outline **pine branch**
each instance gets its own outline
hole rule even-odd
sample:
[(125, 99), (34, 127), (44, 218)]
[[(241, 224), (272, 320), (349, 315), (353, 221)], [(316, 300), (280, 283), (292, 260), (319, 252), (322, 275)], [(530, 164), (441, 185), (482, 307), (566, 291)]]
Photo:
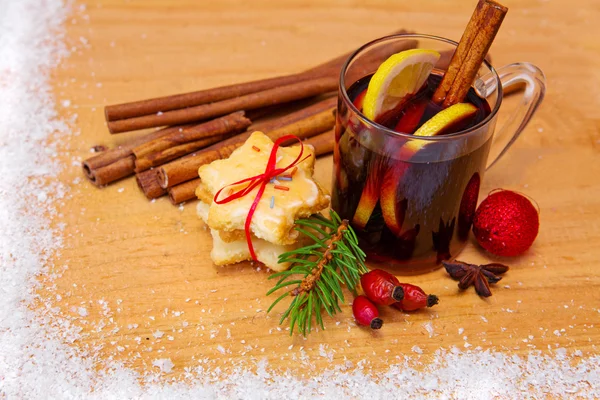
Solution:
[[(269, 312), (281, 301), (287, 297), (293, 298), (287, 309), (282, 315), (280, 324), (289, 319), (291, 336), (296, 326), (301, 334), (305, 336), (312, 331), (313, 319), (324, 330), (322, 315), (323, 309), (330, 317), (340, 310), (339, 302), (345, 302), (341, 285), (345, 285), (353, 294), (359, 281), (359, 275), (368, 271), (364, 263), (365, 253), (358, 247), (358, 239), (347, 220), (341, 220), (335, 211), (330, 210), (330, 220), (319, 214), (296, 221), (296, 230), (311, 240), (311, 244), (280, 255), (279, 263), (288, 262), (292, 264), (288, 270), (271, 275), (269, 279), (278, 279), (277, 284), (266, 294), (269, 295), (284, 288), (288, 291), (280, 295), (269, 308)], [(296, 286), (290, 290), (288, 286)]]

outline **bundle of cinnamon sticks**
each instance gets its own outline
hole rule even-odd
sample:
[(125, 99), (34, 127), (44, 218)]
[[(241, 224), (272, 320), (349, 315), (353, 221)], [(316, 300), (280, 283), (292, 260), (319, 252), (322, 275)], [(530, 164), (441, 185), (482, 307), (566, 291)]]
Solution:
[[(231, 85), (193, 92), (109, 106), (104, 109), (109, 132), (113, 134), (151, 128), (159, 129), (139, 135), (127, 143), (102, 152), (83, 162), (84, 175), (96, 186), (103, 186), (135, 174), (138, 185), (147, 198), (153, 199), (167, 194), (174, 205), (195, 198), (194, 191), (199, 182), (197, 171), (200, 166), (227, 157), (246, 140), (253, 131), (262, 130), (273, 140), (288, 134), (296, 135), (315, 147), (316, 156), (330, 153), (333, 149), (336, 97), (340, 69), (350, 54), (345, 54), (301, 73)], [(416, 42), (400, 42), (396, 47), (379, 48), (369, 53), (364, 66), (365, 74), (373, 70), (390, 55), (406, 49), (416, 47)], [(269, 114), (281, 112), (280, 108), (286, 108), (285, 113), (274, 118)]]

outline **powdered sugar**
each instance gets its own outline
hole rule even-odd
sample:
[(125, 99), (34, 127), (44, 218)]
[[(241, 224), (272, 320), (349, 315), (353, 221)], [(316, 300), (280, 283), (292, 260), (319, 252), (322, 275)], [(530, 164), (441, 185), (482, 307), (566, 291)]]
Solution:
[(174, 363), (169, 359), (158, 359), (154, 361), (153, 361), (152, 365), (156, 367), (160, 368), (161, 372), (167, 373), (171, 373), (173, 366), (174, 368)]
[[(67, 140), (70, 132), (67, 122), (58, 120), (55, 109), (76, 108), (70, 99), (51, 99), (48, 72), (65, 53), (61, 44), (60, 26), (67, 18), (65, 5), (59, 0), (22, 0), (3, 3), (0, 19), (0, 86), (3, 102), (0, 113), (0, 221), (2, 228), (0, 247), (0, 270), (3, 281), (0, 290), (0, 398), (115, 398), (150, 397), (173, 398), (305, 398), (316, 396), (331, 398), (387, 398), (391, 392), (395, 397), (464, 398), (514, 397), (524, 393), (538, 397), (562, 397), (573, 394), (592, 397), (600, 396), (597, 384), (600, 380), (600, 358), (575, 351), (572, 359), (565, 349), (559, 348), (544, 354), (536, 350), (523, 357), (478, 349), (466, 351), (455, 348), (435, 351), (425, 365), (420, 365), (422, 348), (414, 345), (410, 357), (400, 355), (387, 371), (376, 375), (368, 371), (368, 362), (356, 360), (329, 367), (316, 379), (301, 379), (289, 373), (274, 375), (266, 361), (248, 359), (248, 364), (236, 366), (228, 376), (201, 360), (196, 367), (187, 369), (184, 376), (191, 384), (171, 383), (163, 378), (177, 369), (177, 358), (167, 351), (148, 366), (148, 374), (142, 377), (115, 362), (103, 361), (107, 368), (98, 372), (96, 368), (101, 356), (94, 348), (85, 354), (69, 344), (81, 339), (78, 328), (63, 318), (47, 303), (36, 304), (36, 274), (50, 279), (61, 268), (51, 264), (51, 256), (61, 252), (61, 218), (53, 208), (68, 195), (67, 187), (56, 179), (61, 167), (53, 159), (62, 149), (56, 138)], [(84, 319), (96, 311), (105, 319), (94, 329), (118, 332), (119, 328), (110, 321), (119, 308), (110, 308), (107, 301), (101, 299), (79, 305), (72, 310), (73, 318)], [(440, 336), (440, 323), (427, 322), (421, 326), (429, 345)], [(318, 358), (331, 362), (342, 356), (333, 347), (323, 344), (318, 347)], [(166, 333), (156, 330), (147, 334), (164, 342), (174, 340), (169, 328)], [(289, 350), (297, 349), (300, 361), (309, 365), (313, 362), (300, 346), (289, 345)], [(216, 350), (221, 354), (231, 354), (229, 347), (219, 344)], [(281, 342), (287, 347), (288, 335), (277, 329)], [(138, 323), (129, 322), (121, 330), (138, 329)], [(177, 318), (187, 316), (180, 311), (164, 310)], [(88, 39), (80, 38), (79, 43), (89, 47)], [(127, 347), (116, 345), (117, 352), (125, 352)], [(139, 344), (144, 340), (138, 335), (134, 341)], [(557, 335), (566, 335), (563, 328)]]
[(435, 330), (432, 323), (430, 321), (423, 324), (422, 325), (423, 327), (427, 332), (429, 336), (429, 338), (432, 338), (435, 334)]

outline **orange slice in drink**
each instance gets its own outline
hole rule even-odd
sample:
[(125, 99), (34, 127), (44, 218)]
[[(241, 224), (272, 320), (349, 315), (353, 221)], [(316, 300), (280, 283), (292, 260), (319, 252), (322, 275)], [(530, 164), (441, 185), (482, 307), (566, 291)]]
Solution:
[(428, 78), (440, 55), (437, 51), (425, 49), (411, 49), (393, 55), (381, 64), (370, 80), (363, 102), (363, 114), (369, 119), (374, 121), (386, 112), (395, 108), (413, 94), (419, 91)]

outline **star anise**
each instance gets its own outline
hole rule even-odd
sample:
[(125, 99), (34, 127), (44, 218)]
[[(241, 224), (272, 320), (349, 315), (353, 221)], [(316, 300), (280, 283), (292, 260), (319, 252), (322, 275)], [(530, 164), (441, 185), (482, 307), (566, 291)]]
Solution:
[(473, 285), (478, 295), (484, 297), (488, 297), (492, 295), (489, 284), (495, 284), (503, 278), (497, 275), (503, 274), (509, 270), (508, 266), (498, 263), (493, 263), (482, 265), (469, 264), (461, 261), (456, 260), (452, 262), (441, 261), (450, 276), (455, 280), (459, 280), (458, 286), (462, 291)]

